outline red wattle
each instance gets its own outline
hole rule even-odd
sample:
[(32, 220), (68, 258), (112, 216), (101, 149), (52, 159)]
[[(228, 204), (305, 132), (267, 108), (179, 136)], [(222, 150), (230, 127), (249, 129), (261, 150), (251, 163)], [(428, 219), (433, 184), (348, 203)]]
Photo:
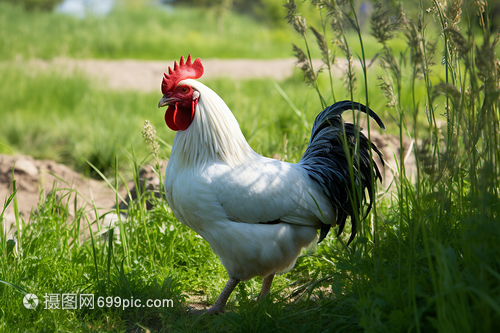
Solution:
[(174, 120), (174, 113), (176, 112), (177, 106), (178, 105), (169, 105), (167, 109), (165, 115), (165, 121), (167, 125), (170, 129), (174, 131), (178, 131), (180, 129), (175, 125)]
[(167, 109), (165, 116), (165, 121), (169, 128), (174, 131), (182, 130), (186, 130), (190, 125), (194, 117), (194, 113), (196, 105), (194, 104), (191, 110), (187, 109), (179, 108), (177, 103), (174, 105), (170, 105)]

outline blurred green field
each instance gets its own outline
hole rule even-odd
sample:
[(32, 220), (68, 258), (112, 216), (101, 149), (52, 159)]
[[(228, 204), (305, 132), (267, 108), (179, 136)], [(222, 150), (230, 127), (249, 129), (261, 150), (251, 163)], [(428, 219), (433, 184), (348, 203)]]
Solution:
[(49, 59), (55, 57), (100, 58), (115, 59), (131, 58), (138, 59), (169, 59), (178, 58), (180, 54), (192, 53), (201, 57), (234, 58), (271, 58), (291, 56), (289, 46), (291, 41), (290, 28), (273, 30), (247, 17), (230, 13), (224, 16), (222, 31), (218, 31), (217, 14), (212, 10), (177, 8), (173, 11), (157, 6), (146, 6), (130, 9), (117, 6), (107, 17), (97, 17), (89, 16), (84, 19), (49, 12), (25, 12), (22, 8), (0, 1), (0, 59), (12, 59), (16, 57)]
[[(87, 162), (91, 162), (107, 175), (113, 172), (114, 154), (116, 149), (120, 165), (126, 169), (130, 169), (126, 152), (133, 149), (139, 158), (145, 157), (148, 153), (141, 131), (145, 119), (149, 119), (157, 129), (159, 137), (166, 142), (172, 143), (175, 133), (169, 130), (164, 121), (164, 110), (156, 108), (161, 93), (146, 93), (129, 90), (119, 91), (110, 89), (99, 82), (76, 71), (70, 75), (52, 70), (44, 70), (36, 67), (24, 68), (18, 65), (0, 66), (0, 74), (4, 79), (0, 84), (0, 98), (3, 102), (0, 108), (4, 111), (0, 125), (0, 153), (22, 153), (41, 159), (51, 159), (68, 165), (88, 175), (97, 176)], [(322, 108), (320, 102), (312, 88), (305, 86), (300, 73), (296, 72), (294, 76), (280, 83), (268, 78), (259, 79), (239, 80), (223, 78), (202, 81), (219, 94), (233, 111), (247, 140), (254, 150), (265, 156), (279, 155), (284, 158), (286, 148), (287, 159), (294, 162), (298, 161), (307, 145), (313, 121)], [(384, 133), (394, 135), (399, 133), (394, 116), (385, 106), (385, 97), (379, 93), (379, 87), (373, 84), (368, 91), (374, 97), (371, 101), (371, 107), (383, 119), (387, 129)], [(336, 98), (349, 99), (342, 81), (336, 81)], [(382, 71), (372, 71), (370, 75), (370, 82), (375, 82)], [(363, 98), (365, 90), (361, 86), (356, 96), (359, 101)], [(322, 80), (321, 85), (324, 92), (328, 93), (327, 80)], [(170, 150), (166, 147), (162, 151), (162, 157), (167, 158)], [(424, 125), (427, 120), (422, 113), (418, 120)], [(428, 129), (422, 125), (422, 134), (428, 133)], [(352, 116), (347, 112), (345, 117), (349, 122)], [(296, 114), (294, 107), (298, 108), (302, 116)]]
[[(266, 59), (292, 57), (293, 53), (290, 46), (294, 41), (292, 28), (288, 26), (270, 27), (247, 16), (230, 12), (225, 13), (220, 25), (218, 13), (212, 9), (205, 9), (177, 7), (173, 11), (157, 6), (145, 6), (130, 8), (118, 6), (106, 17), (88, 16), (84, 19), (48, 12), (26, 12), (21, 7), (0, 1), (0, 60), (20, 58), (24, 59), (35, 58), (50, 59), (56, 57), (121, 59), (129, 58), (151, 60), (176, 59), (181, 55), (190, 53), (202, 58), (253, 58)], [(368, 57), (373, 57), (380, 48), (376, 43), (375, 39), (367, 34), (365, 42), (369, 47)], [(403, 41), (395, 41), (396, 52), (406, 48)], [(353, 49), (359, 54), (359, 45), (353, 45)], [(319, 51), (314, 50), (314, 55), (319, 57)], [(287, 15), (283, 7), (283, 18)], [(319, 26), (319, 21), (313, 25)]]
[[(0, 125), (0, 152), (11, 153), (16, 152), (63, 162), (84, 173), (96, 175), (88, 165), (87, 160), (107, 174), (112, 170), (112, 153), (116, 148), (121, 163), (126, 159), (123, 151), (132, 148), (141, 156), (146, 149), (139, 132), (144, 119), (150, 119), (166, 142), (172, 142), (174, 133), (167, 131), (163, 123), (162, 111), (154, 110), (159, 94), (146, 94), (130, 91), (111, 91), (80, 72), (67, 73), (25, 65), (21, 59), (65, 57), (119, 59), (127, 58), (142, 59), (176, 59), (189, 53), (202, 58), (275, 58), (292, 56), (291, 42), (294, 38), (293, 28), (286, 26), (273, 29), (248, 17), (230, 12), (225, 14), (222, 34), (218, 29), (216, 13), (213, 9), (177, 8), (173, 11), (152, 6), (128, 8), (119, 6), (107, 17), (89, 17), (82, 19), (49, 12), (28, 12), (7, 2), (0, 2), (0, 60), (0, 74), (4, 79), (0, 84), (0, 112), (3, 120)], [(285, 82), (276, 83), (269, 79), (241, 81), (223, 79), (205, 82), (221, 95), (235, 113), (246, 136), (255, 150), (267, 156), (282, 152), (285, 132), (295, 134), (287, 136), (291, 160), (298, 160), (310, 133), (297, 123), (297, 117), (278, 89), (282, 89), (291, 100), (304, 114), (310, 125), (321, 107), (312, 90), (304, 85), (298, 72)], [(386, 115), (383, 96), (375, 93), (379, 98), (372, 101), (373, 108), (382, 115)], [(349, 98), (341, 79), (336, 84), (339, 97)], [(370, 47), (370, 58), (381, 47)], [(375, 38), (367, 36), (368, 43), (376, 45)], [(388, 123), (389, 132), (397, 132), (396, 128)], [(398, 49), (405, 45), (399, 41), (393, 44)], [(381, 71), (371, 73), (374, 82)], [(313, 55), (320, 56), (319, 50), (313, 49)], [(260, 112), (271, 107), (275, 112)], [(322, 84), (326, 91), (328, 82), (324, 80)], [(361, 85), (359, 97), (364, 93)], [(377, 86), (369, 86), (376, 92)]]

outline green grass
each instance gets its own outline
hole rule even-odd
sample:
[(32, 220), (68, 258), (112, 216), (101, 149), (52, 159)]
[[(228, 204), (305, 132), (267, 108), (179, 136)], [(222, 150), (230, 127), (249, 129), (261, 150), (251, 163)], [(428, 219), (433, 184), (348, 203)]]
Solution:
[[(0, 331), (146, 331), (243, 331), (494, 332), (500, 325), (500, 199), (499, 84), (500, 70), (494, 61), (497, 56), (481, 45), (484, 39), (493, 42), (494, 37), (469, 18), (477, 19), (476, 8), (464, 6), (461, 25), (463, 39), (472, 47), (458, 49), (461, 39), (446, 29), (435, 54), (445, 53), (444, 64), (428, 65), (436, 57), (430, 53), (428, 41), (434, 39), (436, 31), (410, 17), (416, 25), (401, 25), (409, 39), (376, 47), (389, 62), (394, 57), (396, 67), (367, 71), (366, 82), (363, 71), (357, 73), (357, 90), (352, 92), (353, 99), (369, 104), (386, 123), (389, 133), (408, 135), (416, 139), (418, 175), (413, 183), (400, 174), (391, 192), (378, 194), (375, 211), (364, 221), (353, 244), (348, 248), (331, 235), (314, 250), (304, 253), (290, 273), (277, 277), (270, 297), (258, 303), (254, 300), (259, 290), (258, 279), (240, 285), (231, 296), (226, 314), (214, 317), (194, 317), (186, 314), (187, 296), (199, 295), (209, 305), (213, 304), (226, 280), (226, 273), (207, 243), (177, 221), (164, 201), (158, 201), (153, 210), (145, 211), (145, 195), (131, 205), (127, 220), (113, 231), (113, 237), (103, 238), (104, 229), (85, 242), (80, 242), (80, 227), (103, 222), (85, 220), (83, 211), (69, 212), (66, 204), (78, 194), (62, 188), (41, 196), (37, 211), (16, 235), (16, 244), (6, 239), (4, 229), (0, 235), (0, 280), (11, 284), (0, 283)], [(6, 65), (0, 67), (0, 117), (0, 141), (16, 151), (59, 160), (90, 173), (86, 159), (95, 164), (114, 182), (117, 173), (133, 171), (149, 152), (140, 135), (142, 123), (147, 118), (156, 126), (159, 137), (171, 144), (173, 136), (163, 122), (163, 111), (156, 108), (160, 94), (109, 91), (80, 74), (68, 75)], [(277, 153), (295, 163), (306, 147), (311, 123), (322, 106), (315, 89), (305, 87), (298, 76), (276, 85), (270, 80), (229, 81), (213, 80), (205, 82), (223, 97), (234, 112), (251, 146), (258, 152), (269, 156)], [(23, 293), (17, 287), (41, 297), (46, 294), (87, 293), (100, 297), (119, 296), (125, 299), (173, 299), (172, 308), (110, 308), (67, 310), (46, 310), (43, 303), (34, 311), (25, 309), (22, 303)], [(318, 80), (318, 90), (327, 103), (333, 102), (328, 76), (323, 73)], [(383, 76), (395, 93), (389, 108), (376, 76)], [(337, 100), (350, 98), (351, 92), (335, 77), (333, 89)], [(280, 88), (305, 116), (298, 116), (279, 92)], [(360, 44), (355, 34), (347, 33), (349, 45)], [(424, 23), (435, 20), (421, 10)], [(134, 150), (138, 161), (130, 160), (126, 153)], [(395, 45), (411, 45), (400, 54)], [(168, 156), (168, 147), (162, 146), (161, 157)], [(436, 120), (441, 120), (447, 125), (438, 128)], [(310, 48), (314, 48), (314, 40), (308, 35)], [(436, 21), (440, 26), (446, 19), (437, 17)], [(414, 26), (420, 34), (411, 35)]]
[[(488, 16), (477, 15), (488, 8), (469, 3), (463, 6), (459, 1), (450, 2), (447, 7), (435, 1), (433, 12), (441, 30), (443, 67), (435, 66), (436, 51), (440, 45), (434, 43), (428, 24), (427, 8), (421, 7), (418, 19), (399, 16), (384, 9), (374, 11), (371, 21), (375, 36), (383, 48), (380, 56), (385, 73), (382, 80), (386, 82), (381, 88), (388, 99), (401, 136), (405, 134), (416, 139), (417, 178), (411, 183), (403, 173), (399, 174), (394, 193), (387, 211), (384, 201), (376, 210), (370, 224), (365, 222), (360, 237), (351, 252), (352, 290), (357, 296), (356, 310), (362, 311), (358, 324), (368, 331), (408, 330), (415, 331), (491, 331), (500, 321), (498, 278), (499, 257), (493, 254), (498, 248), (486, 234), (482, 245), (477, 237), (487, 230), (498, 236), (499, 209), (499, 117), (500, 67), (494, 51), (500, 35), (491, 36)], [(342, 7), (336, 4), (322, 8), (325, 26), (334, 23), (335, 45), (339, 45), (348, 59), (351, 55), (350, 45), (354, 42), (345, 33), (346, 26), (357, 31), (361, 52), (358, 56), (365, 63), (364, 41), (352, 0)], [(320, 101), (324, 99), (322, 90), (311, 67), (309, 44), (300, 23), (302, 19), (289, 0), (289, 14), (306, 46), (302, 56), (297, 52), (305, 77), (317, 91)], [(356, 96), (354, 86), (358, 81), (367, 88), (374, 84), (365, 66), (361, 77), (350, 71), (346, 72), (352, 98)], [(396, 53), (388, 41), (402, 31), (409, 47), (404, 53)], [(320, 31), (316, 36), (325, 64), (330, 65), (329, 41), (324, 42)], [(373, 95), (365, 88), (364, 103), (372, 105)], [(445, 116), (446, 126), (438, 125), (438, 115)], [(422, 125), (418, 118), (424, 112), (428, 124)], [(442, 71), (444, 75), (439, 83), (433, 81)], [(335, 21), (342, 16), (346, 21)]]
[(291, 53), (289, 47), (291, 41), (289, 28), (273, 29), (261, 25), (247, 17), (230, 13), (225, 14), (222, 26), (218, 24), (216, 13), (212, 10), (177, 8), (173, 12), (154, 6), (145, 6), (132, 9), (128, 9), (118, 6), (108, 17), (90, 17), (79, 19), (59, 14), (42, 12), (25, 12), (20, 6), (16, 7), (0, 1), (0, 59), (29, 58), (40, 58), (49, 59), (55, 57), (95, 58), (118, 59), (126, 58), (147, 59), (177, 59), (180, 54), (191, 54), (205, 58), (266, 58), (289, 57)]

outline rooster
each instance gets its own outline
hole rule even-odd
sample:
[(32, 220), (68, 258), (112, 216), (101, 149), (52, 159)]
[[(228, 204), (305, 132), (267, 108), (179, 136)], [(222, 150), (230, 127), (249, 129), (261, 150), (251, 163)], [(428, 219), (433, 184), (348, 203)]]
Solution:
[[(360, 214), (366, 189), (370, 200), (367, 211), (371, 208), (375, 182), (382, 177), (372, 158), (371, 149), (381, 157), (381, 153), (362, 133), (358, 133), (352, 124), (344, 124), (341, 115), (345, 110), (355, 109), (368, 114), (384, 129), (383, 123), (377, 115), (362, 104), (344, 101), (333, 104), (318, 115), (314, 123), (309, 144), (301, 160), (294, 164), (260, 156), (248, 145), (233, 114), (223, 100), (212, 90), (196, 80), (203, 75), (204, 69), (200, 59), (192, 61), (190, 54), (185, 62), (184, 57), (164, 74), (161, 88), (163, 95), (157, 107), (168, 106), (165, 115), (165, 122), (171, 130), (177, 131), (165, 175), (165, 196), (177, 219), (203, 237), (219, 257), (229, 276), (226, 286), (208, 313), (223, 313), (228, 298), (238, 283), (259, 276), (263, 278), (259, 299), (269, 293), (274, 276), (292, 269), (302, 249), (319, 238), (316, 232), (320, 231), (319, 242), (325, 237), (332, 226), (338, 225), (338, 234), (342, 233), (347, 216), (351, 216), (352, 230), (349, 242), (353, 241), (356, 231), (355, 216)], [(352, 178), (362, 197), (354, 201)], [(345, 154), (343, 142), (347, 143), (352, 159)]]

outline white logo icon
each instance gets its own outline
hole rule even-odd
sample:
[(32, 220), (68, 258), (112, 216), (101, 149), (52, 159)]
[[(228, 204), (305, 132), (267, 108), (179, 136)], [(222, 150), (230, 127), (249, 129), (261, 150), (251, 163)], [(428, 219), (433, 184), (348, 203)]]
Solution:
[(37, 306), (39, 302), (38, 297), (34, 294), (26, 294), (24, 298), (23, 297), (23, 302), (24, 306), (28, 309), (36, 309)]

